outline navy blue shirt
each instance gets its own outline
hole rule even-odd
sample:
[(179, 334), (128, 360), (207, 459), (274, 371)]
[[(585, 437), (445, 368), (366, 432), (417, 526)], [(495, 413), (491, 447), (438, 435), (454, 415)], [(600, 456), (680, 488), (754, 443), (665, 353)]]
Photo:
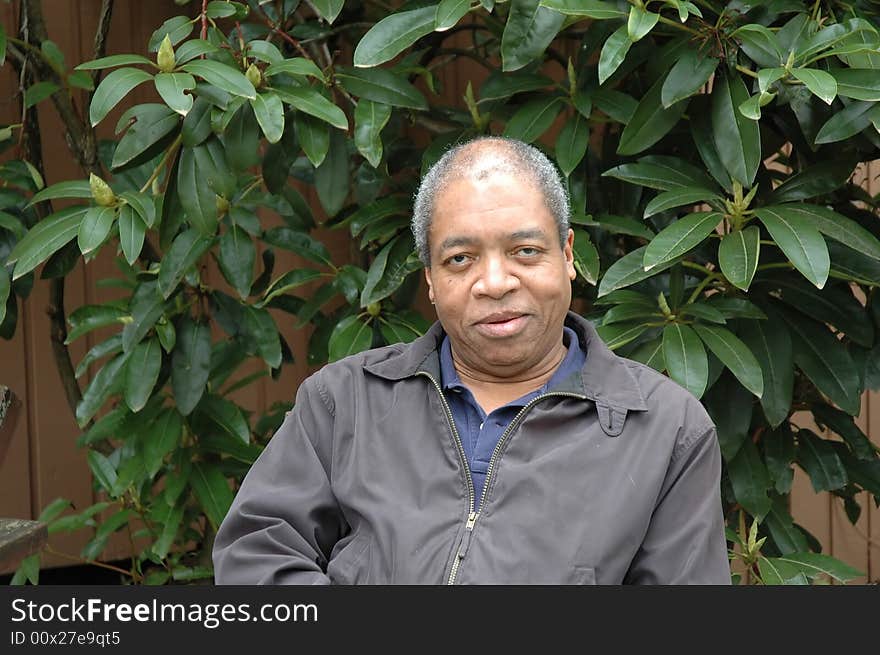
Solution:
[(455, 424), (461, 440), (475, 489), (475, 511), (479, 510), (481, 496), (491, 456), (503, 432), (522, 407), (536, 397), (551, 389), (577, 371), (582, 369), (586, 359), (575, 332), (566, 326), (563, 330), (563, 342), (567, 349), (566, 355), (549, 380), (540, 388), (506, 404), (487, 415), (469, 390), (462, 382), (454, 366), (449, 338), (445, 334), (440, 347), (440, 364), (441, 384), (452, 413)]

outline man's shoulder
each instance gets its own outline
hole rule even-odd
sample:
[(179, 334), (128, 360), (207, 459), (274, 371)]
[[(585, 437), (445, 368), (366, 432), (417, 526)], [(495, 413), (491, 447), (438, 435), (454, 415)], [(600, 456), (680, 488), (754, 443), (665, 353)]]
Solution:
[(648, 409), (648, 414), (661, 412), (667, 414), (671, 412), (680, 414), (684, 425), (688, 426), (694, 432), (701, 434), (715, 426), (701, 402), (689, 391), (667, 376), (647, 365), (624, 357), (619, 357), (638, 384)]
[(404, 343), (398, 343), (390, 345), (378, 347), (356, 353), (326, 364), (304, 380), (303, 384), (310, 383), (333, 389), (339, 384), (345, 381), (363, 377), (364, 369), (377, 365), (402, 354), (409, 345)]

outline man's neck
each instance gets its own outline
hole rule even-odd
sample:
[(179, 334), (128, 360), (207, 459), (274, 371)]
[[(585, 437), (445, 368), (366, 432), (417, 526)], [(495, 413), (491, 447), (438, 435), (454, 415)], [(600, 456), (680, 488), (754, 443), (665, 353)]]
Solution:
[(496, 409), (520, 397), (543, 387), (551, 378), (565, 357), (567, 349), (561, 340), (558, 345), (534, 366), (528, 369), (507, 377), (497, 372), (487, 372), (472, 368), (456, 358), (454, 346), (452, 350), (453, 364), (462, 382), (472, 393), (479, 404), (487, 414)]

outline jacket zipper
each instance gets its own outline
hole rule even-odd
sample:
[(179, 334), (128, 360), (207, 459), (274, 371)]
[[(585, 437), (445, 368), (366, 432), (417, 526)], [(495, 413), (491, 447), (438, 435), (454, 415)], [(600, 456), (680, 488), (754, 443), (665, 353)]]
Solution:
[[(419, 374), (424, 376), (431, 380), (438, 392), (459, 451), (459, 455), (466, 475), (470, 511), (449, 577), (446, 585), (453, 585), (461, 562), (466, 555), (470, 545), (474, 526), (479, 515), (474, 506), (475, 494), (469, 468), (459, 434), (455, 425), (451, 410), (439, 384), (429, 373), (420, 371)], [(480, 508), (483, 507), (498, 455), (510, 434), (528, 410), (541, 400), (551, 397), (571, 397), (583, 400), (588, 399), (585, 395), (568, 392), (547, 392), (531, 400), (516, 414), (500, 437), (490, 459), (480, 499)]]

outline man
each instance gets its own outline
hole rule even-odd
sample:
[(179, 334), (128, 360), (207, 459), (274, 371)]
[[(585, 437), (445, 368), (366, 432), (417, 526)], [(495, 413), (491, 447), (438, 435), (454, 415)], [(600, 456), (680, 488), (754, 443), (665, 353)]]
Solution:
[(439, 321), (416, 341), (367, 351), (326, 366), (300, 385), (294, 408), (245, 479), (215, 541), (214, 558), (217, 583), (359, 584), (368, 583), (464, 584), (471, 583), (521, 584), (730, 583), (719, 490), (720, 454), (713, 425), (698, 401), (678, 385), (647, 367), (611, 354), (588, 322), (568, 311), (574, 271), (568, 200), (556, 169), (537, 149), (515, 141), (485, 137), (450, 150), (425, 176), (414, 204), (413, 230)]

